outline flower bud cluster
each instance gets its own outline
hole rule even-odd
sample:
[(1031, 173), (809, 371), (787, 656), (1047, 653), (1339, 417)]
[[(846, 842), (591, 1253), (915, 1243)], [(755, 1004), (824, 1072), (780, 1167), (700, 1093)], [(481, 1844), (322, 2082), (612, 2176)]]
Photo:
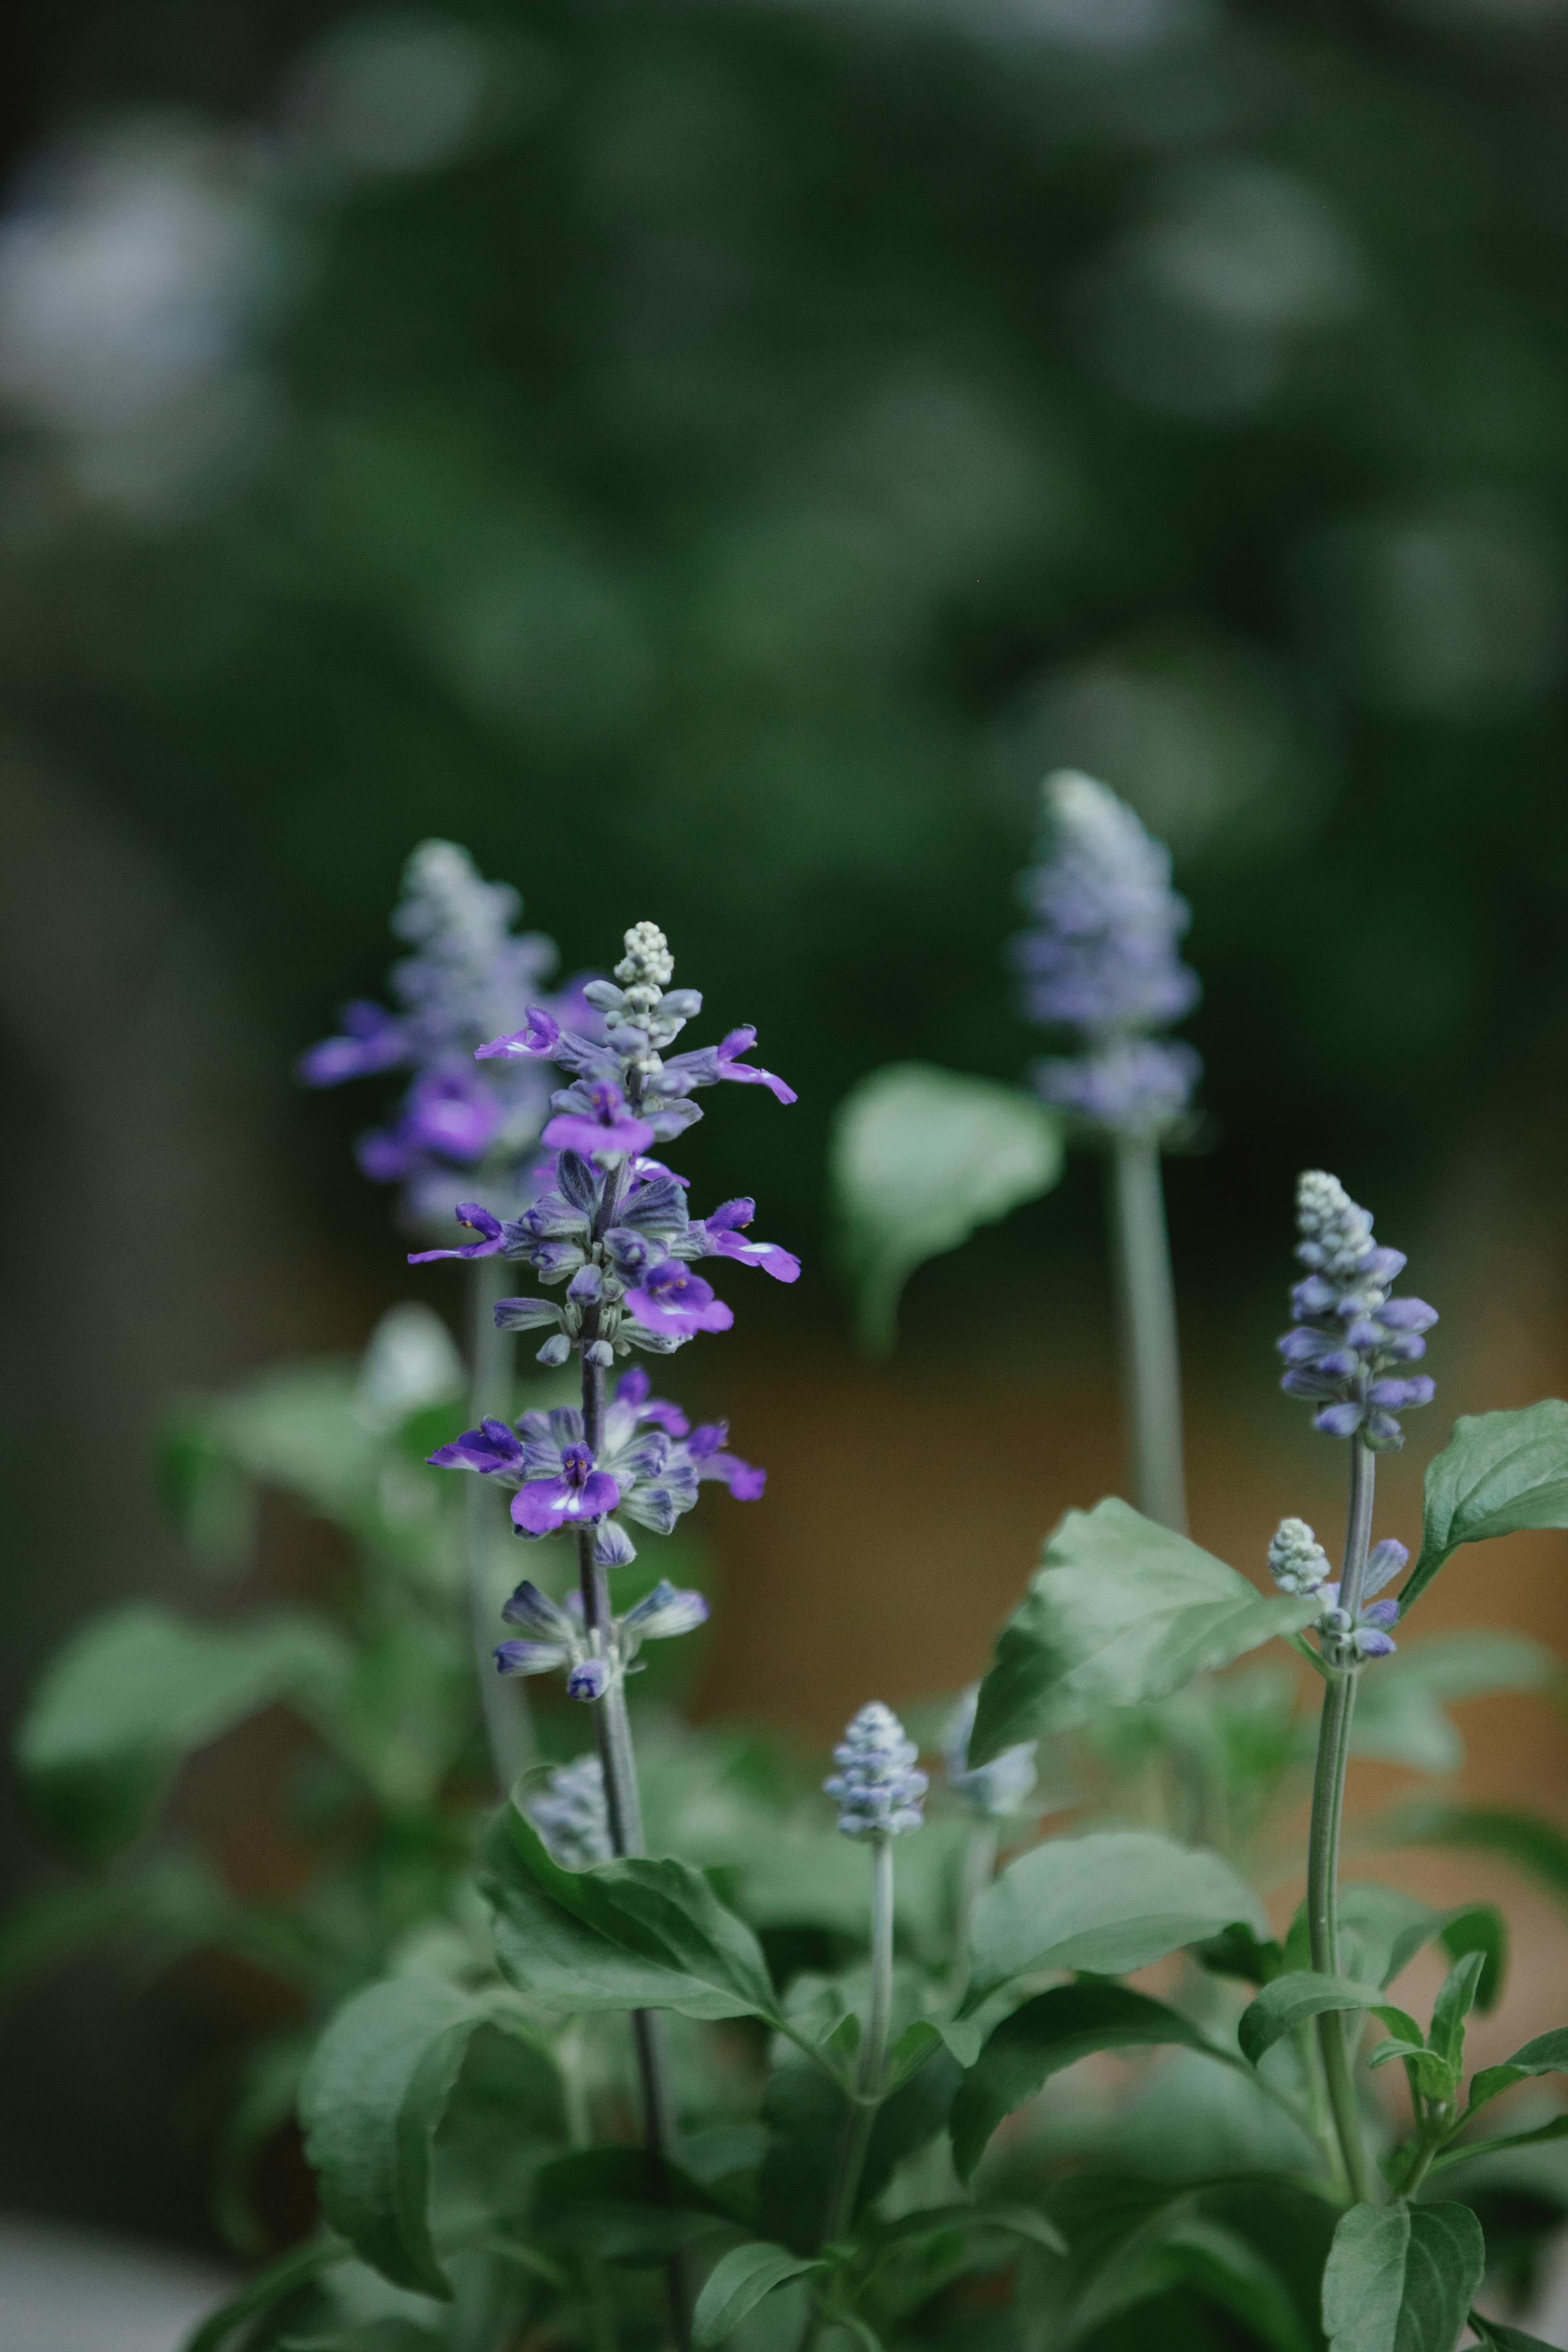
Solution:
[(515, 1425), (489, 1418), (427, 1457), (433, 1466), (476, 1472), (513, 1496), (510, 1513), (518, 1534), (536, 1539), (566, 1528), (591, 1528), (595, 1559), (605, 1568), (627, 1565), (637, 1556), (617, 1514), (659, 1534), (668, 1534), (698, 1499), (700, 1483), (717, 1480), (739, 1500), (755, 1500), (765, 1489), (766, 1475), (728, 1450), (728, 1424), (721, 1422), (691, 1427), (685, 1413), (672, 1402), (650, 1397), (647, 1370), (635, 1367), (621, 1377), (605, 1408), (601, 1443), (596, 1454), (587, 1444), (584, 1414), (574, 1406), (526, 1412)]
[(700, 1591), (677, 1588), (661, 1579), (642, 1600), (603, 1629), (587, 1628), (580, 1594), (574, 1590), (559, 1604), (531, 1581), (521, 1583), (500, 1611), (504, 1622), (523, 1629), (521, 1637), (502, 1642), (494, 1652), (498, 1673), (507, 1675), (529, 1676), (565, 1669), (567, 1696), (586, 1702), (597, 1701), (633, 1667), (638, 1650), (646, 1641), (675, 1638), (696, 1630), (708, 1617), (707, 1601)]
[(917, 1745), (907, 1738), (898, 1716), (879, 1701), (863, 1706), (847, 1728), (844, 1740), (832, 1751), (839, 1769), (824, 1783), (825, 1791), (839, 1808), (838, 1829), (846, 1836), (886, 1838), (920, 1829), (923, 1821), (921, 1803), (929, 1786), (927, 1774), (916, 1768)]
[[(548, 1113), (548, 1088), (542, 1074), (522, 1065), (476, 1068), (476, 1048), (521, 1016), (559, 960), (553, 943), (540, 933), (513, 934), (521, 900), (510, 886), (483, 881), (464, 848), (434, 839), (419, 845), (408, 861), (392, 929), (415, 950), (391, 968), (390, 988), (398, 1010), (361, 1000), (342, 1008), (342, 1032), (306, 1052), (297, 1067), (305, 1084), (322, 1088), (383, 1071), (410, 1070), (413, 1078), (390, 1123), (362, 1137), (356, 1150), (362, 1171), (374, 1181), (402, 1184), (408, 1213), (421, 1225), (446, 1218), (480, 1170), (489, 1197), (503, 1213), (513, 1213), (531, 1198), (531, 1167)], [(578, 988), (550, 1001), (552, 1018), (590, 1022), (593, 1016)]]
[(726, 1258), (793, 1283), (800, 1263), (789, 1251), (746, 1237), (755, 1202), (733, 1199), (700, 1220), (689, 1213), (685, 1181), (647, 1153), (655, 1140), (675, 1136), (702, 1115), (690, 1090), (726, 1078), (766, 1085), (784, 1102), (796, 1098), (783, 1081), (736, 1058), (755, 1037), (752, 1030), (733, 1031), (720, 1045), (664, 1059), (662, 1051), (702, 1004), (697, 992), (667, 990), (674, 961), (658, 927), (640, 923), (626, 934), (626, 952), (613, 982), (590, 982), (584, 993), (606, 1024), (604, 1043), (564, 1032), (542, 1008), (531, 1008), (526, 1028), (481, 1048), (480, 1059), (554, 1060), (576, 1074), (573, 1085), (555, 1093), (543, 1139), (556, 1152), (536, 1201), (517, 1217), (504, 1221), (476, 1202), (462, 1203), (457, 1214), (480, 1239), (453, 1250), (423, 1252), (417, 1259), (499, 1255), (530, 1264), (542, 1285), (565, 1286), (561, 1303), (533, 1296), (504, 1301), (496, 1312), (503, 1328), (549, 1328), (538, 1360), (557, 1366), (579, 1348), (602, 1365), (635, 1348), (668, 1354), (700, 1331), (730, 1328), (733, 1312), (692, 1267), (700, 1258)]
[(1373, 1598), (1408, 1565), (1408, 1549), (1395, 1538), (1384, 1538), (1370, 1549), (1363, 1581), (1362, 1604), (1353, 1614), (1341, 1605), (1341, 1583), (1334, 1580), (1328, 1557), (1310, 1526), (1298, 1517), (1282, 1518), (1268, 1549), (1268, 1564), (1276, 1585), (1288, 1595), (1321, 1597), (1325, 1606), (1314, 1627), (1326, 1660), (1342, 1666), (1393, 1654), (1396, 1646), (1389, 1633), (1400, 1614), (1398, 1601)]
[(1012, 960), (1024, 980), (1024, 1010), (1034, 1021), (1077, 1033), (1082, 1048), (1074, 1057), (1051, 1057), (1035, 1065), (1034, 1081), (1043, 1098), (1100, 1134), (1152, 1138), (1166, 1131), (1186, 1114), (1202, 1064), (1191, 1046), (1155, 1034), (1189, 1013), (1201, 993), (1196, 975), (1180, 961), (1178, 943), (1190, 923), (1189, 907), (1172, 887), (1170, 854), (1106, 786), (1085, 775), (1062, 770), (1045, 780), (1047, 830), (1040, 862), (1020, 878), (1020, 891), (1037, 923), (1012, 942)]
[(1290, 1293), (1298, 1324), (1277, 1343), (1288, 1368), (1280, 1383), (1287, 1393), (1316, 1402), (1315, 1428), (1342, 1439), (1356, 1436), (1374, 1451), (1396, 1450), (1404, 1442), (1397, 1412), (1430, 1402), (1436, 1385), (1427, 1374), (1410, 1376), (1402, 1370), (1426, 1353), (1425, 1334), (1438, 1319), (1436, 1310), (1419, 1298), (1392, 1298), (1391, 1288), (1407, 1262), (1402, 1252), (1374, 1244), (1372, 1215), (1352, 1200), (1337, 1179), (1323, 1171), (1304, 1172), (1298, 1185), (1299, 1261), (1310, 1271)]
[(964, 1692), (950, 1715), (942, 1738), (947, 1787), (974, 1813), (997, 1819), (1016, 1813), (1037, 1786), (1038, 1776), (1037, 1762), (1037, 1740), (1019, 1744), (1004, 1750), (985, 1764), (971, 1768), (966, 1759), (976, 1715), (979, 1692), (977, 1684)]
[(551, 1856), (561, 1866), (576, 1871), (610, 1860), (613, 1853), (602, 1763), (597, 1754), (590, 1752), (551, 1770), (543, 1786), (533, 1790), (527, 1799), (527, 1812)]

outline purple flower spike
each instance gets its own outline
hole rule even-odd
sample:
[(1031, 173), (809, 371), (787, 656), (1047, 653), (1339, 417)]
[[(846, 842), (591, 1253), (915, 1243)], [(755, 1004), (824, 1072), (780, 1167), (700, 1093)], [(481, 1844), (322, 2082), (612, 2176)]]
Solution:
[(500, 1222), (480, 1204), (474, 1202), (458, 1203), (455, 1213), (457, 1221), (480, 1235), (479, 1242), (447, 1249), (435, 1249), (409, 1255), (408, 1264), (418, 1265), (443, 1259), (472, 1260), (499, 1255), (504, 1247), (504, 1232)]
[(652, 1332), (685, 1338), (700, 1330), (718, 1331), (730, 1328), (733, 1321), (732, 1310), (716, 1297), (709, 1284), (680, 1263), (670, 1258), (647, 1271), (640, 1286), (627, 1293), (626, 1304), (637, 1319)]
[(588, 1524), (618, 1507), (622, 1496), (616, 1480), (594, 1467), (594, 1455), (584, 1442), (574, 1442), (560, 1448), (560, 1475), (531, 1479), (516, 1493), (511, 1507), (511, 1517), (522, 1532), (537, 1538), (555, 1531), (566, 1524)]
[(635, 1155), (643, 1152), (655, 1139), (652, 1126), (628, 1110), (620, 1087), (611, 1079), (601, 1079), (582, 1083), (553, 1097), (557, 1111), (544, 1130), (543, 1141), (553, 1150), (572, 1150), (586, 1156), (601, 1152)]
[(1321, 1170), (1303, 1173), (1298, 1187), (1299, 1260), (1311, 1271), (1290, 1292), (1299, 1324), (1280, 1339), (1278, 1349), (1288, 1368), (1280, 1382), (1287, 1393), (1323, 1403), (1313, 1421), (1320, 1432), (1341, 1438), (1355, 1437), (1374, 1452), (1395, 1450), (1404, 1443), (1397, 1412), (1428, 1404), (1436, 1387), (1428, 1375), (1394, 1376), (1394, 1368), (1418, 1360), (1426, 1350), (1423, 1334), (1437, 1320), (1435, 1311), (1424, 1300), (1390, 1298), (1389, 1287), (1406, 1265), (1404, 1253), (1374, 1243), (1371, 1213), (1352, 1200), (1338, 1180)]

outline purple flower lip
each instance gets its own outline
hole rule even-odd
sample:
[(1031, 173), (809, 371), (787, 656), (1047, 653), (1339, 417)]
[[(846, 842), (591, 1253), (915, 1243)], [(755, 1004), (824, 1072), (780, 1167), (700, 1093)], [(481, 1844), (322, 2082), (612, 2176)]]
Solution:
[(732, 1327), (732, 1310), (717, 1297), (707, 1282), (676, 1260), (667, 1260), (647, 1271), (641, 1285), (628, 1293), (626, 1302), (634, 1316), (649, 1330), (681, 1338), (700, 1330), (719, 1331)]
[(395, 1066), (406, 1056), (409, 1043), (405, 1026), (383, 1007), (370, 1001), (357, 1000), (342, 1007), (342, 1034), (324, 1040), (300, 1056), (295, 1067), (302, 1083), (316, 1087), (331, 1087), (362, 1076), (373, 1075)]
[(499, 1255), (504, 1247), (504, 1234), (501, 1222), (481, 1205), (475, 1202), (458, 1203), (455, 1212), (457, 1221), (480, 1235), (479, 1242), (447, 1249), (435, 1249), (409, 1255), (407, 1263), (419, 1265), (443, 1259), (472, 1260)]
[(698, 1480), (716, 1479), (725, 1484), (736, 1500), (758, 1499), (765, 1489), (767, 1470), (755, 1467), (727, 1450), (729, 1430), (727, 1421), (695, 1428), (688, 1442), (688, 1451), (697, 1466)]
[(559, 1024), (542, 1006), (530, 1005), (525, 1024), (521, 1030), (489, 1041), (476, 1048), (475, 1059), (552, 1059), (561, 1045), (563, 1033)]
[(743, 1026), (727, 1034), (717, 1049), (720, 1076), (724, 1079), (765, 1086), (782, 1104), (790, 1105), (798, 1099), (797, 1093), (775, 1075), (763, 1068), (742, 1062), (738, 1057), (755, 1045), (756, 1034), (754, 1027)]
[(751, 1223), (755, 1213), (754, 1201), (742, 1198), (723, 1203), (697, 1227), (705, 1244), (701, 1255), (717, 1255), (760, 1267), (774, 1279), (789, 1284), (798, 1279), (801, 1269), (799, 1257), (777, 1245), (744, 1238), (739, 1229)]
[(620, 1088), (613, 1080), (600, 1079), (574, 1087), (555, 1097), (558, 1110), (545, 1129), (542, 1140), (553, 1150), (574, 1150), (586, 1156), (605, 1152), (637, 1155), (644, 1152), (655, 1139), (652, 1126), (628, 1110)]
[(584, 1442), (572, 1442), (560, 1448), (561, 1474), (528, 1481), (513, 1497), (510, 1514), (516, 1525), (527, 1534), (542, 1537), (569, 1524), (587, 1524), (616, 1509), (622, 1497), (616, 1479), (594, 1468), (594, 1454)]
[(432, 1454), (426, 1460), (432, 1466), (471, 1469), (486, 1475), (521, 1469), (524, 1449), (513, 1430), (504, 1422), (486, 1418), (477, 1430), (470, 1431)]

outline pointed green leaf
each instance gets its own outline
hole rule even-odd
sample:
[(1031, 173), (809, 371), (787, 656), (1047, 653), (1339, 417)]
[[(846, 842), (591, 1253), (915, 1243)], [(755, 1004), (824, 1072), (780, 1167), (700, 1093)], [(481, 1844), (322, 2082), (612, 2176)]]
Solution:
[(1536, 1814), (1495, 1807), (1426, 1803), (1405, 1808), (1380, 1830), (1380, 1843), (1447, 1844), (1474, 1850), (1508, 1860), (1560, 1900), (1568, 1901), (1568, 1835), (1558, 1824)]
[(552, 2007), (574, 2011), (661, 2007), (703, 2020), (753, 2015), (777, 2021), (777, 2003), (762, 1950), (750, 1928), (721, 1903), (703, 1874), (672, 1858), (617, 1861), (574, 1872), (555, 1864), (525, 1816), (510, 1803), (500, 1812), (486, 1840), (483, 1889), (495, 1912), (496, 1948), (504, 1971), (520, 1989)]
[(281, 1699), (300, 1700), (342, 1685), (351, 1668), (347, 1648), (331, 1626), (302, 1612), (278, 1612), (231, 1626), (205, 1625), (152, 1603), (137, 1603), (99, 1619), (74, 1638), (48, 1666), (16, 1735), (16, 1755), (33, 1805), (60, 1843), (85, 1858), (100, 1859), (132, 1841), (158, 1803), (183, 1758), (251, 1715)]
[(1468, 2207), (1445, 2203), (1413, 2205), (1401, 2199), (1384, 2208), (1359, 2203), (1343, 2215), (1337, 2228), (1322, 2281), (1322, 2319), (1333, 2352), (1452, 2352), (1486, 2264), (1480, 2224)]
[(1427, 2039), (1429, 2048), (1458, 2075), (1462, 2063), (1466, 2035), (1466, 2021), (1474, 2004), (1487, 1959), (1485, 1951), (1472, 1950), (1464, 1954), (1450, 1969), (1436, 1998)]
[(411, 1971), (370, 1986), (345, 2003), (329, 2022), (300, 2082), (300, 2108), (308, 2158), (316, 2172), (325, 2217), (364, 2259), (398, 2285), (446, 2300), (452, 2294), (431, 2239), (428, 2203), (433, 2142), (473, 2033), (494, 2018), (493, 2005), (426, 1972)]
[(1047, 1840), (1012, 1863), (978, 1899), (972, 1933), (972, 1979), (964, 2005), (966, 2014), (1015, 1977), (1048, 1969), (1078, 1969), (1105, 1975), (1122, 1975), (1243, 1920), (1262, 1937), (1268, 1925), (1256, 1894), (1215, 1853), (1184, 1848), (1152, 1832), (1109, 1832), (1080, 1838)]
[(183, 2352), (218, 2352), (241, 2328), (307, 2284), (322, 2271), (353, 2260), (352, 2248), (334, 2239), (325, 2239), (289, 2251), (247, 2282), (241, 2291), (204, 2320), (186, 2341)]
[(1470, 2325), (1484, 2352), (1554, 2352), (1544, 2340), (1522, 2330), (1485, 2316), (1473, 2310), (1468, 2315)]
[(1263, 1989), (1242, 2015), (1237, 2032), (1242, 2053), (1254, 2066), (1276, 2042), (1323, 2012), (1365, 2011), (1377, 2015), (1396, 2037), (1418, 2049), (1425, 2047), (1421, 2030), (1405, 2013), (1382, 2000), (1378, 1990), (1345, 1979), (1301, 1969), (1283, 1975)]
[(972, 1232), (1050, 1189), (1060, 1176), (1064, 1153), (1060, 1121), (1036, 1098), (1017, 1087), (921, 1064), (900, 1064), (871, 1074), (838, 1106), (829, 1148), (829, 1174), (845, 1266), (856, 1297), (861, 1342), (876, 1354), (891, 1350), (898, 1299), (909, 1276), (926, 1260), (958, 1246)]
[(1502, 2063), (1478, 2072), (1472, 2078), (1465, 2123), (1490, 2100), (1521, 2081), (1551, 2073), (1568, 2073), (1568, 2028), (1559, 2028), (1535, 2037)]
[(1447, 1446), (1428, 1465), (1426, 1475), (1423, 1546), (1415, 1569), (1399, 1595), (1405, 1613), (1459, 1546), (1524, 1529), (1568, 1528), (1568, 1403), (1551, 1398), (1526, 1408), (1461, 1417), (1456, 1423)]
[(994, 2131), (1004, 2119), (1035, 2095), (1048, 2078), (1092, 2053), (1180, 2043), (1234, 2064), (1233, 2055), (1215, 2046), (1198, 2028), (1163, 2003), (1118, 1985), (1083, 1983), (1055, 1988), (1025, 2003), (994, 2031), (959, 2088), (951, 2116), (954, 2167), (962, 2181), (968, 2182)]
[(1087, 1512), (1068, 1511), (1053, 1532), (1027, 1595), (998, 1637), (994, 1662), (981, 1686), (970, 1761), (984, 1763), (1012, 1744), (1082, 1724), (1105, 1708), (1127, 1706), (1170, 1695), (1201, 1671), (1219, 1668), (1278, 1634), (1285, 1636), (1312, 1622), (1321, 1606), (1310, 1599), (1266, 1596), (1227, 1565), (1114, 1497)]
[(778, 2285), (826, 2267), (820, 2260), (797, 2255), (786, 2248), (762, 2241), (736, 2247), (721, 2258), (703, 2286), (693, 2313), (692, 2339), (697, 2352), (709, 2352), (727, 2340), (749, 2312)]

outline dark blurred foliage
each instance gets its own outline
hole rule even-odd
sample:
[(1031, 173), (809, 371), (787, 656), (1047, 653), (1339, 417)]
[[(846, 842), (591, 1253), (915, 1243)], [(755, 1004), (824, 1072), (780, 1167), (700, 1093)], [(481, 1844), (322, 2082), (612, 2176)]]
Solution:
[[(12, 725), (117, 809), (198, 894), (284, 1057), (381, 974), (398, 865), (421, 835), (450, 835), (520, 887), (574, 968), (606, 959), (625, 921), (657, 916), (721, 1024), (748, 1018), (804, 1099), (789, 1119), (711, 1121), (700, 1138), (699, 1181), (765, 1193), (768, 1231), (815, 1245), (826, 1118), (858, 1075), (893, 1056), (1013, 1075), (1035, 1047), (1011, 1011), (1000, 958), (1041, 767), (1063, 760), (1100, 772), (1173, 842), (1208, 994), (1196, 1021), (1217, 1147), (1175, 1177), (1184, 1230), (1278, 1257), (1279, 1202), (1303, 1159), (1342, 1164), (1363, 1193), (1409, 1187), (1462, 1136), (1559, 1094), (1568, 1056), (1568, 803), (1563, 794), (1568, 53), (1558, 11), (1205, 6), (1200, 0), (844, 0), (844, 5), (471, 5), (395, 17), (147, 4), (35, 15), (35, 148), (72, 131), (105, 141), (126, 113), (248, 221), (227, 290), (227, 360), (248, 401), (210, 466), (176, 461), (206, 427), (189, 404), (152, 419), (172, 446), (126, 475), (113, 425), (13, 350), (0, 660)], [(478, 77), (447, 135), (374, 59), (410, 36)], [(288, 1108), (319, 1185), (353, 1200), (342, 1145), (368, 1102)], [(209, 407), (233, 388), (213, 366), (188, 397)], [(126, 364), (123, 340), (76, 366)]]

